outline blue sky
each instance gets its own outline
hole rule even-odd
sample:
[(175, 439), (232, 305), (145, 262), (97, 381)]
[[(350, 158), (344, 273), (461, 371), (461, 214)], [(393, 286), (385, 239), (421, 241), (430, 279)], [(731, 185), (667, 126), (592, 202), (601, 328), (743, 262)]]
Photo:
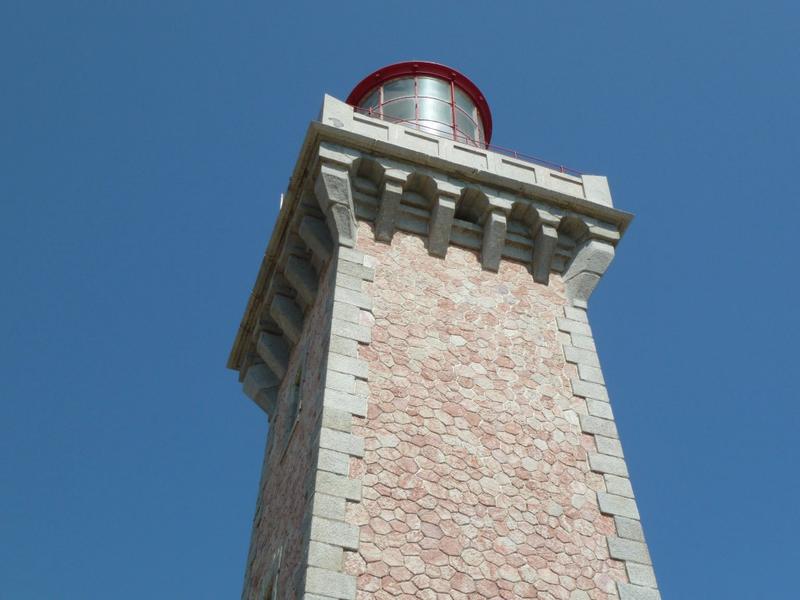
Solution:
[(443, 62), (462, 70), (481, 87), (493, 108), (494, 143), (609, 177), (617, 206), (637, 214), (611, 269), (591, 300), (591, 317), (663, 596), (679, 600), (796, 598), (800, 532), (798, 446), (798, 159), (800, 89), (797, 3), (504, 2), (308, 3), (165, 1), (45, 2), (8, 0), (0, 5), (0, 266), (6, 283), (0, 296), (0, 599), (234, 598), (239, 596), (266, 430), (265, 417), (244, 396), (225, 362), (299, 146), (325, 92), (343, 99), (360, 78), (382, 65), (413, 57)]

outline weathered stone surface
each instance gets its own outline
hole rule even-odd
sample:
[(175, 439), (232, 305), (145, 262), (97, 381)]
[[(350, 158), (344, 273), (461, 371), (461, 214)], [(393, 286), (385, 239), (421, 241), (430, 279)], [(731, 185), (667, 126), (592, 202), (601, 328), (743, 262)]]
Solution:
[(588, 336), (592, 335), (590, 326), (586, 322), (576, 321), (570, 319), (558, 317), (557, 321), (559, 330), (580, 335)]
[(585, 323), (589, 323), (588, 319), (588, 315), (586, 310), (581, 308), (577, 308), (573, 306), (564, 306), (564, 313), (567, 319), (574, 321)]
[(318, 567), (333, 571), (341, 570), (343, 558), (343, 548), (315, 541), (310, 541), (309, 546), (308, 561), (310, 566)]
[(592, 337), (583, 335), (575, 334), (571, 334), (571, 338), (572, 344), (576, 349), (583, 349), (590, 350), (596, 354), (596, 346)]
[(350, 470), (350, 455), (324, 448), (320, 448), (319, 453), (317, 467), (318, 469), (335, 473), (342, 475), (348, 475)]
[(604, 492), (598, 492), (598, 500), (601, 511), (606, 514), (622, 516), (638, 520), (639, 516), (635, 501), (632, 499)]
[[(333, 318), (351, 323), (360, 324), (362, 319), (361, 315), (362, 311), (359, 307), (345, 302), (338, 301), (334, 302), (333, 311)], [(346, 353), (349, 356), (355, 356), (354, 354)]]
[(608, 493), (630, 498), (634, 498), (634, 495), (630, 481), (627, 477), (622, 477), (615, 475), (605, 474), (604, 479), (606, 483), (606, 488)]
[(631, 584), (654, 588), (657, 587), (657, 582), (654, 571), (652, 566), (632, 562), (628, 562), (626, 565), (629, 580)]
[(361, 500), (361, 481), (358, 479), (351, 479), (346, 475), (341, 475), (325, 471), (318, 471), (316, 477), (315, 492), (333, 496), (342, 497), (348, 500), (357, 501)]
[(306, 579), (305, 588), (307, 592), (319, 594), (329, 597), (344, 600), (351, 600), (355, 599), (356, 591), (356, 583), (355, 578), (338, 572), (316, 567), (309, 567), (307, 572)]
[(578, 364), (578, 369), (579, 375), (582, 380), (602, 385), (606, 384), (605, 383), (604, 377), (600, 368), (582, 364)]
[[(330, 336), (329, 343), (329, 351), (346, 356), (357, 357), (358, 342), (351, 338), (346, 338), (335, 334)], [(337, 303), (334, 303), (334, 310), (335, 312)]]
[(332, 333), (337, 336), (354, 340), (363, 343), (369, 343), (371, 340), (371, 328), (367, 326), (341, 320), (334, 318), (332, 321)]
[(329, 449), (355, 456), (359, 456), (363, 455), (364, 449), (364, 440), (358, 436), (329, 429), (322, 427), (320, 434), (320, 447)]
[(611, 557), (619, 560), (628, 561), (644, 564), (651, 564), (648, 550), (644, 543), (615, 537), (608, 537), (609, 550)]
[(332, 406), (323, 405), (322, 416), (322, 426), (331, 429), (348, 433), (352, 432), (352, 413), (340, 409)]
[(660, 593), (656, 589), (623, 583), (619, 583), (619, 594), (620, 600), (661, 600)]
[(600, 365), (598, 357), (595, 351), (575, 347), (565, 346), (564, 349), (564, 353), (567, 361), (576, 364), (582, 364), (588, 366), (599, 367)]
[(585, 197), (589, 200), (609, 207), (613, 206), (610, 190), (607, 178), (603, 176), (588, 175), (584, 174), (582, 180)]
[(349, 374), (362, 379), (367, 379), (368, 375), (368, 363), (361, 359), (346, 356), (334, 353), (329, 353), (328, 365), (329, 369), (342, 373)]
[[(354, 276), (339, 272), (337, 275), (336, 282), (337, 287), (352, 290), (358, 292), (363, 292), (363, 280), (359, 277)], [(341, 261), (345, 264), (349, 264), (345, 261)]]
[(313, 540), (354, 550), (358, 548), (359, 531), (357, 527), (348, 523), (336, 520), (327, 519), (320, 517), (316, 517), (312, 519), (311, 532), (311, 539)]
[(367, 406), (367, 398), (356, 393), (348, 393), (326, 388), (324, 392), (324, 398), (323, 402), (327, 406), (351, 413), (358, 416), (366, 416)]
[(343, 497), (330, 495), (321, 492), (317, 492), (313, 494), (311, 515), (317, 516), (337, 521), (343, 521), (345, 517), (347, 500)]
[(339, 261), (345, 261), (350, 262), (356, 265), (366, 266), (366, 255), (362, 252), (356, 249), (347, 247), (338, 247), (338, 257)]
[[(563, 317), (566, 300), (558, 275), (551, 275), (549, 287), (535, 283), (526, 265), (500, 262), (498, 274), (485, 270), (477, 253), (450, 246), (444, 259), (429, 255), (421, 239), (396, 230), (391, 245), (375, 242), (365, 227), (358, 234), (358, 248), (380, 264), (367, 294), (372, 294), (374, 322), (369, 345), (358, 345), (359, 358), (369, 364), (369, 389), (366, 418), (353, 420), (353, 434), (364, 441), (363, 459), (352, 461), (352, 472), (362, 475), (362, 502), (348, 512), (347, 521), (360, 529), (359, 551), (345, 552), (344, 569), (358, 581), (358, 593), (364, 597), (455, 598), (569, 598), (573, 592), (585, 592), (585, 598), (612, 598), (616, 581), (626, 581), (624, 565), (608, 558), (608, 537), (616, 534), (612, 517), (601, 514), (594, 490), (603, 488), (602, 477), (589, 471), (583, 430), (567, 407), (585, 402), (573, 396), (569, 379), (576, 369), (565, 361), (555, 320)], [(586, 428), (617, 436), (613, 422), (584, 415)]]
[(618, 536), (624, 538), (642, 542), (645, 541), (643, 530), (639, 520), (620, 516), (615, 516), (614, 519)]
[[(342, 321), (346, 321), (349, 323), (361, 323), (361, 310), (359, 307), (343, 302), (333, 302), (333, 318)], [(347, 356), (352, 356), (348, 352)]]
[(325, 384), (327, 388), (346, 393), (355, 393), (355, 377), (352, 375), (329, 370), (326, 376)]
[(624, 477), (628, 477), (628, 472), (627, 467), (623, 459), (617, 457), (594, 453), (589, 455), (589, 463), (592, 470), (599, 473), (607, 473)]
[[(590, 398), (587, 401), (587, 408), (590, 415), (603, 419), (609, 420), (613, 420), (614, 417), (611, 404), (607, 401)], [(621, 451), (615, 452), (607, 452), (604, 450), (599, 450), (603, 453), (622, 456)]]
[(609, 398), (605, 386), (598, 384), (585, 381), (573, 377), (572, 382), (573, 394), (586, 398), (590, 398), (608, 402)]
[(372, 310), (372, 301), (370, 297), (362, 292), (360, 292), (343, 287), (337, 286), (334, 293), (334, 299), (339, 302), (343, 302), (367, 310)]
[(339, 274), (344, 274), (359, 278), (363, 280), (370, 281), (374, 280), (374, 269), (362, 265), (364, 264), (358, 264), (343, 260), (338, 263), (337, 268)]
[(605, 436), (611, 438), (618, 439), (618, 433), (614, 421), (604, 419), (589, 415), (579, 415), (581, 429), (586, 433)]

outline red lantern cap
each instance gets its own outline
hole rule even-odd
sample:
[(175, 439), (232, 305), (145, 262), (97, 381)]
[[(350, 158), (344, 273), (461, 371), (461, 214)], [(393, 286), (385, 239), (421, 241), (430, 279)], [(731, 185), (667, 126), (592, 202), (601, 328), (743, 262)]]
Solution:
[(346, 103), (356, 107), (375, 88), (391, 80), (403, 77), (422, 75), (437, 78), (452, 82), (469, 96), (477, 108), (482, 123), (487, 145), (490, 141), (492, 133), (492, 117), (488, 103), (479, 88), (466, 76), (448, 66), (432, 62), (422, 61), (407, 61), (393, 64), (382, 68), (369, 75), (356, 85), (347, 98)]

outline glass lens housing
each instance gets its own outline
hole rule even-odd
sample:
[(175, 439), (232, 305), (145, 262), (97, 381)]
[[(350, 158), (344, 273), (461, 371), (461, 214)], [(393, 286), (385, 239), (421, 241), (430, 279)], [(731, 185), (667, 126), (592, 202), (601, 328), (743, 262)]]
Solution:
[(382, 114), (392, 120), (407, 122), (412, 122), (416, 120), (415, 107), (415, 102), (413, 98), (403, 98), (384, 103), (382, 107)]
[(415, 84), (414, 78), (404, 78), (391, 81), (384, 84), (383, 89), (384, 102), (386, 102), (393, 99), (405, 97), (413, 97)]
[(462, 109), (468, 114), (472, 114), (475, 108), (475, 106), (470, 97), (463, 91), (459, 88), (455, 86), (455, 102), (456, 106)]
[(375, 109), (379, 107), (380, 103), (380, 89), (376, 89), (365, 98), (359, 105), (360, 108), (371, 109)]
[(459, 132), (469, 139), (476, 140), (477, 138), (477, 128), (475, 123), (465, 113), (458, 109), (456, 111), (456, 126)]
[(417, 80), (417, 87), (418, 85), (417, 95), (421, 97), (428, 97), (441, 99), (451, 103), (451, 87), (449, 82), (443, 80), (426, 77), (419, 77)]
[(437, 134), (444, 134), (453, 139), (470, 144), (483, 143), (484, 134), (477, 108), (469, 95), (451, 81), (428, 76), (398, 78), (387, 82), (370, 92), (359, 104), (359, 108), (379, 117), (411, 126)]
[(417, 117), (422, 120), (430, 120), (452, 126), (452, 108), (450, 104), (443, 101), (430, 98), (420, 98), (418, 101), (419, 112)]

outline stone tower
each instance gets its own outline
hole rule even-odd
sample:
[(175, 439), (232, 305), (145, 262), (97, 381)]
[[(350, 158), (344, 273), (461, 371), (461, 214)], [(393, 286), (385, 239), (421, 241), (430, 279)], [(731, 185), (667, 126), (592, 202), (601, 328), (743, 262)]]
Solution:
[(319, 120), (310, 123), (227, 365), (238, 371), (246, 394), (269, 415), (269, 431), (244, 582), (243, 599), (452, 599), (652, 600), (660, 598), (587, 316), (587, 300), (611, 261), (631, 215), (613, 208), (606, 178), (579, 174), (490, 147), (492, 120), (482, 93), (464, 76), (439, 64), (416, 62), (390, 66), (365, 78), (345, 103), (326, 95)]

